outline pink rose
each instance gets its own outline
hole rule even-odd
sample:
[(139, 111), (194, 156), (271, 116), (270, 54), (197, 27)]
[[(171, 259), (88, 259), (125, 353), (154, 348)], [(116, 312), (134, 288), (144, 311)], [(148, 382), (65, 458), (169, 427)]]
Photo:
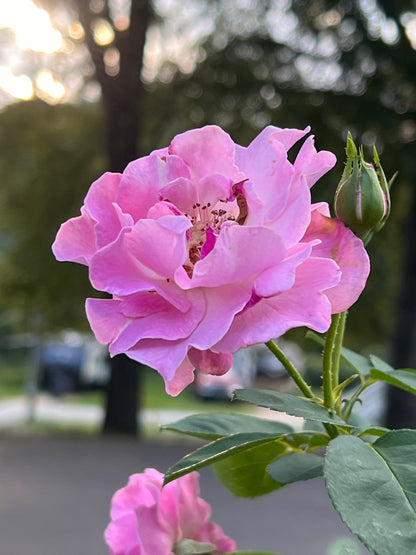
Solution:
[(164, 379), (168, 393), (176, 395), (192, 382), (195, 366), (202, 372), (221, 375), (232, 366), (232, 353), (248, 345), (280, 336), (290, 328), (305, 326), (322, 333), (328, 329), (332, 314), (345, 310), (356, 301), (364, 287), (369, 271), (368, 257), (361, 241), (339, 221), (331, 218), (326, 204), (311, 205), (310, 187), (335, 164), (335, 155), (326, 151), (316, 152), (312, 136), (305, 140), (293, 164), (288, 160), (287, 151), (310, 131), (266, 127), (247, 148), (237, 145), (217, 126), (209, 126), (177, 135), (170, 146), (130, 163), (122, 174), (105, 174), (91, 186), (80, 215), (62, 225), (52, 249), (57, 259), (73, 261), (88, 265), (91, 282), (96, 289), (112, 294), (112, 299), (87, 299), (87, 317), (99, 342), (108, 343), (111, 356), (122, 353), (158, 370)]
[(220, 526), (209, 521), (211, 512), (210, 505), (199, 496), (198, 473), (193, 472), (174, 481), (162, 488), (163, 474), (154, 469), (146, 469), (144, 473), (130, 476), (127, 486), (117, 491), (113, 496), (111, 508), (111, 521), (105, 532), (105, 539), (110, 548), (111, 555), (173, 555), (176, 549), (190, 540), (206, 544), (209, 551), (231, 552), (235, 550), (235, 542), (224, 534)]

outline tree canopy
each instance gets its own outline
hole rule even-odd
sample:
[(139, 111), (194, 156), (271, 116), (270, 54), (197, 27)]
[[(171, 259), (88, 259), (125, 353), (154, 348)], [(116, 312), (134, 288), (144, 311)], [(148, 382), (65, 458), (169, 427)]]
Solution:
[(2, 241), (2, 249), (0, 253), (0, 305), (13, 311), (20, 329), (24, 329), (41, 316), (41, 327), (47, 330), (86, 326), (82, 308), (86, 294), (91, 294), (85, 270), (72, 264), (58, 264), (52, 255), (51, 246), (58, 228), (65, 219), (78, 215), (86, 191), (90, 184), (106, 168), (102, 137), (102, 125), (98, 107), (85, 109), (68, 105), (52, 107), (41, 101), (14, 104), (0, 115), (0, 172), (2, 176), (2, 185), (0, 191), (0, 230)]
[[(75, 323), (75, 305), (80, 305), (82, 279), (78, 279), (80, 269), (54, 263), (49, 248), (60, 221), (77, 214), (87, 187), (105, 169), (121, 169), (136, 153), (167, 145), (173, 135), (188, 128), (211, 123), (219, 124), (239, 142), (246, 145), (264, 125), (301, 127), (310, 124), (317, 137), (318, 147), (333, 150), (340, 160), (336, 170), (315, 190), (316, 198), (331, 200), (341, 171), (347, 129), (367, 148), (376, 143), (387, 173), (400, 172), (393, 190), (393, 212), (391, 221), (370, 246), (374, 269), (365, 295), (366, 317), (352, 318), (357, 337), (365, 331), (370, 340), (384, 340), (397, 328), (394, 305), (400, 295), (400, 269), (411, 256), (411, 246), (416, 243), (409, 219), (415, 197), (414, 181), (416, 160), (413, 153), (416, 130), (415, 114), (416, 12), (413, 0), (314, 0), (244, 1), (188, 0), (154, 1), (152, 5), (140, 0), (130, 2), (61, 0), (57, 2), (38, 0), (38, 4), (47, 8), (59, 28), (59, 10), (65, 10), (66, 18), (60, 18), (62, 33), (71, 20), (73, 30), (65, 37), (79, 47), (87, 45), (96, 75), (84, 75), (86, 83), (97, 78), (102, 90), (102, 107), (81, 104), (50, 107), (38, 102), (10, 106), (0, 116), (1, 169), (5, 184), (2, 188), (2, 246), (0, 286), (3, 304), (29, 308), (47, 314), (48, 324), (58, 323), (65, 313), (65, 325)], [(97, 38), (97, 19), (113, 34), (103, 42)], [(411, 291), (407, 291), (407, 299), (399, 304), (405, 312), (412, 309)], [(408, 274), (415, 270), (408, 261)], [(146, 47), (142, 49), (147, 26)], [(50, 298), (61, 300), (51, 305)]]

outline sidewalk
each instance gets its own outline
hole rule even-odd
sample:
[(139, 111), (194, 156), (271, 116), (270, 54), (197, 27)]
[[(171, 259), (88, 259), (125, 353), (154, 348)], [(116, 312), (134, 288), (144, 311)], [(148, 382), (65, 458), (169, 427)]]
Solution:
[[(84, 424), (100, 426), (104, 419), (104, 408), (96, 405), (85, 405), (72, 403), (44, 394), (40, 394), (33, 400), (24, 396), (0, 401), (0, 430), (6, 428), (22, 425), (30, 421), (43, 422), (51, 422), (67, 424)], [(177, 410), (141, 409), (139, 416), (142, 426), (158, 426), (171, 423), (193, 413), (189, 411)], [(287, 423), (297, 428), (301, 427), (302, 419), (273, 411), (253, 407), (252, 413), (263, 418), (273, 419)]]
[[(19, 397), (6, 400), (0, 402), (0, 429), (13, 426), (18, 426), (24, 424), (33, 419), (39, 422), (57, 422), (69, 424), (86, 424), (99, 426), (104, 421), (104, 408), (97, 405), (87, 405), (71, 403), (46, 395), (39, 395), (33, 403), (28, 397)], [(191, 413), (187, 411), (181, 411), (146, 409), (142, 409), (140, 413), (140, 420), (143, 425), (161, 425), (169, 423), (189, 415)]]

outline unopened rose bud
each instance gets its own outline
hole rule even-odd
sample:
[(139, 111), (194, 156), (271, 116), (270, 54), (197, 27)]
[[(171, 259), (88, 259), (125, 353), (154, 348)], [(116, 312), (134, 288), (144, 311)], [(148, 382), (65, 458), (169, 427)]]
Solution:
[(374, 146), (374, 165), (365, 161), (362, 148), (358, 152), (352, 137), (348, 134), (346, 150), (347, 156), (346, 166), (335, 194), (334, 205), (336, 216), (359, 237), (366, 243), (371, 239), (372, 235), (383, 227), (390, 213), (390, 199), (389, 188), (394, 178), (388, 183), (381, 165), (377, 151)]

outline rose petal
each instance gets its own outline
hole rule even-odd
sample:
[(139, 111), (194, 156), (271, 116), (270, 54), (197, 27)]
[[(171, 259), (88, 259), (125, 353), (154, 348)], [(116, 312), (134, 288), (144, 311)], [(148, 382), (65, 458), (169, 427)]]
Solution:
[(218, 287), (241, 281), (250, 276), (256, 276), (263, 271), (282, 260), (286, 255), (286, 250), (280, 237), (270, 229), (263, 227), (248, 227), (236, 225), (223, 227), (212, 251), (203, 259), (196, 263), (192, 278), (192, 287)]
[(177, 155), (186, 163), (190, 170), (192, 175), (199, 179), (211, 174), (219, 173), (227, 176), (234, 182), (238, 182), (242, 176), (240, 171), (234, 162), (234, 153), (235, 145), (230, 136), (219, 127), (211, 125), (198, 129), (191, 130), (176, 136), (171, 143), (168, 153)]
[(123, 214), (119, 207), (115, 204), (121, 179), (121, 174), (107, 172), (92, 184), (85, 199), (85, 205), (90, 215), (97, 222), (95, 230), (97, 241), (97, 247), (100, 248), (116, 239), (119, 234), (121, 228), (125, 225), (131, 226), (133, 222), (130, 214)]
[(269, 297), (280, 293), (291, 288), (295, 281), (297, 267), (308, 258), (312, 249), (313, 243), (301, 243), (292, 248), (288, 253), (287, 257), (277, 265), (270, 268), (261, 274), (254, 283), (254, 289), (257, 296), (262, 297)]
[[(253, 149), (261, 148), (266, 142), (272, 139), (281, 143), (287, 151), (299, 140), (305, 136), (310, 130), (309, 126), (302, 130), (287, 128), (281, 128), (274, 126), (268, 126), (262, 130), (250, 144), (248, 148)], [(238, 146), (237, 149), (243, 148)]]
[(166, 183), (166, 164), (157, 153), (152, 153), (151, 155), (141, 158), (130, 163), (123, 172), (118, 192), (117, 201), (123, 212), (130, 214), (135, 222), (142, 218), (146, 217), (147, 212), (155, 203), (159, 201), (159, 188)]
[(73, 218), (62, 224), (58, 232), (55, 240), (52, 246), (52, 250), (57, 260), (62, 261), (72, 261), (87, 265), (97, 249), (94, 228), (97, 222), (91, 217), (85, 207), (81, 207), (81, 216)]
[(121, 234), (117, 241), (98, 252), (91, 261), (90, 272), (90, 279), (95, 288), (117, 295), (127, 295), (145, 289), (152, 289), (157, 281), (163, 281), (168, 282), (174, 279), (176, 270), (181, 267), (187, 258), (186, 239), (186, 232), (190, 225), (188, 218), (177, 216), (165, 216), (157, 220), (141, 220), (130, 230)]
[(334, 260), (341, 270), (341, 278), (339, 284), (325, 292), (331, 303), (333, 313), (343, 312), (355, 303), (364, 288), (370, 269), (369, 259), (361, 240), (354, 235), (341, 221), (327, 217), (329, 210), (325, 204), (314, 205), (311, 223), (305, 235), (305, 240), (320, 240), (319, 244), (313, 247), (312, 256), (326, 257)]
[(314, 137), (310, 136), (303, 144), (299, 152), (294, 165), (296, 171), (306, 178), (309, 187), (311, 187), (315, 184), (317, 180), (330, 170), (336, 163), (336, 158), (334, 154), (328, 151), (323, 151), (317, 152), (314, 145)]
[(105, 531), (104, 536), (106, 541), (110, 548), (110, 555), (123, 555), (127, 553), (133, 555), (142, 555), (142, 543), (137, 531), (136, 518), (133, 512), (132, 513), (111, 522), (110, 522)]
[(203, 295), (199, 290), (189, 292), (189, 298), (192, 303), (190, 310), (185, 313), (181, 312), (155, 293), (142, 292), (123, 300), (119, 307), (121, 312), (132, 311), (131, 303), (139, 304), (142, 315), (126, 319), (126, 324), (111, 345), (111, 352), (116, 353), (122, 353), (137, 345), (141, 339), (161, 339), (176, 340), (188, 337), (198, 325), (205, 312), (205, 305)]
[(165, 378), (165, 388), (167, 393), (172, 396), (176, 396), (182, 392), (186, 387), (194, 381), (194, 366), (186, 356), (182, 363), (178, 367), (174, 375), (169, 380)]
[(305, 232), (310, 221), (310, 192), (305, 180), (297, 176), (293, 178), (290, 186), (285, 206), (281, 213), (276, 217), (267, 222), (268, 226), (280, 235), (286, 247), (288, 248), (294, 245), (301, 240)]
[[(117, 491), (113, 498), (111, 513), (112, 521), (106, 530), (105, 537), (110, 549), (111, 555), (172, 555), (182, 540), (187, 539), (210, 543), (222, 552), (230, 552), (235, 550), (235, 542), (226, 536), (219, 525), (209, 521), (211, 510), (209, 504), (199, 496), (198, 474), (193, 472), (179, 478), (163, 487), (163, 474), (148, 468), (144, 473), (131, 476), (126, 487)], [(122, 512), (117, 509), (120, 505)]]
[(174, 275), (177, 269), (183, 265), (188, 256), (186, 238), (186, 231), (192, 226), (187, 218), (178, 216), (165, 216), (156, 220), (140, 220), (132, 230), (130, 234), (126, 235), (126, 247), (139, 262), (159, 275), (169, 279), (174, 279)]
[(262, 225), (277, 218), (282, 212), (286, 205), (290, 187), (294, 173), (294, 168), (287, 159), (287, 152), (282, 144), (276, 142), (272, 145), (269, 138), (261, 140), (262, 134), (245, 149), (241, 148), (236, 151), (236, 161), (250, 181), (243, 186), (248, 207), (247, 225)]
[(236, 284), (232, 284), (218, 288), (209, 288), (203, 289), (206, 309), (204, 316), (188, 340), (190, 345), (198, 349), (203, 351), (210, 348), (220, 340), (229, 328), (235, 315), (243, 308), (249, 299), (251, 294), (251, 282), (247, 280)]
[(158, 506), (147, 508), (139, 505), (135, 510), (138, 534), (140, 538), (141, 548), (137, 555), (149, 554), (156, 555), (172, 555), (175, 543), (175, 537), (170, 529), (167, 529), (161, 525), (160, 520)]
[[(161, 496), (161, 507), (168, 506), (167, 498), (171, 497), (171, 506), (176, 508), (181, 537), (199, 540), (200, 531), (208, 521), (211, 515), (211, 509), (209, 504), (199, 496), (200, 493), (197, 473), (193, 472), (184, 476), (179, 489), (179, 487), (174, 488), (175, 482), (172, 482), (163, 489)], [(171, 484), (171, 488), (167, 487)]]
[(306, 326), (319, 332), (327, 331), (331, 321), (331, 305), (325, 293), (327, 289), (334, 286), (340, 280), (340, 272), (334, 261), (322, 258), (309, 258), (297, 269), (295, 282), (292, 288), (276, 296), (261, 300), (246, 310), (237, 315), (224, 338), (215, 345), (213, 349), (223, 352), (234, 352), (241, 348), (257, 343), (265, 342), (272, 338), (278, 337), (283, 334), (289, 329), (302, 326)]
[(173, 204), (183, 213), (191, 214), (193, 211), (193, 207), (197, 201), (197, 190), (195, 184), (189, 179), (181, 177), (171, 182), (170, 182), (160, 190), (160, 195), (163, 200), (166, 200)]
[(113, 496), (111, 503), (111, 519), (117, 519), (131, 513), (137, 507), (138, 503), (146, 507), (154, 506), (158, 502), (160, 494), (160, 480), (164, 478), (154, 469), (146, 469), (145, 473), (141, 474), (134, 474), (130, 476), (127, 485), (123, 488), (117, 491)]
[(188, 351), (188, 357), (196, 369), (206, 374), (219, 375), (223, 375), (231, 368), (233, 361), (233, 356), (229, 353), (215, 353), (209, 350), (202, 351), (192, 348)]
[(211, 174), (201, 178), (197, 187), (198, 199), (197, 197), (198, 202), (201, 206), (201, 208), (210, 204), (213, 206), (221, 199), (226, 200), (232, 195), (232, 191), (233, 181), (227, 176), (220, 174)]
[[(179, 369), (187, 354), (187, 342), (183, 340), (172, 341), (160, 339), (143, 339), (133, 347), (127, 350), (125, 354), (130, 358), (155, 369), (160, 373), (166, 382), (172, 381)], [(119, 354), (113, 351), (110, 344), (110, 355)]]
[(120, 311), (121, 301), (112, 299), (94, 299), (90, 298), (86, 300), (86, 312), (88, 320), (98, 342), (105, 344), (112, 342), (119, 334), (127, 322), (126, 318)]

